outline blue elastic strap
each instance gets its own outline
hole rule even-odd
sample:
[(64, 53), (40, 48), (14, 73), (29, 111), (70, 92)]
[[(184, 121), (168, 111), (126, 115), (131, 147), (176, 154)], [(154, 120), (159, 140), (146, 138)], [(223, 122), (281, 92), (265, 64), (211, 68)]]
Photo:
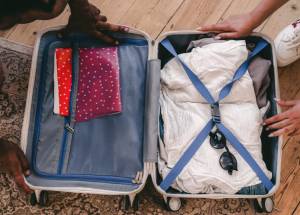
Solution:
[(254, 171), (260, 179), (264, 185), (267, 189), (268, 190), (270, 190), (273, 186), (272, 182), (269, 179), (265, 174), (257, 163), (253, 158), (246, 148), (244, 147), (232, 133), (231, 131), (226, 128), (223, 124), (215, 124), (222, 133), (235, 149), (235, 150), (239, 152), (239, 153), (248, 164)]
[(184, 153), (162, 182), (160, 186), (163, 190), (167, 190), (176, 178), (187, 164), (197, 151), (204, 141), (210, 132), (214, 125), (213, 121), (211, 120), (210, 120), (198, 135)]
[[(205, 127), (199, 134), (172, 169), (160, 185), (163, 190), (167, 190), (199, 148), (209, 133), (204, 137), (205, 132), (203, 130), (207, 129), (208, 127)], [(223, 124), (217, 122), (217, 126), (221, 128), (220, 130), (248, 164), (256, 173), (266, 188), (270, 190), (273, 186), (272, 182), (271, 182), (246, 149)], [(175, 57), (180, 61), (185, 71), (193, 84), (201, 95), (211, 104), (215, 104), (214, 100), (210, 93), (205, 86), (180, 58), (177, 54), (175, 50), (169, 40), (166, 39), (160, 43)], [(268, 45), (266, 41), (262, 40), (257, 43), (256, 47), (253, 52), (249, 55), (248, 59), (241, 65), (234, 75), (232, 79), (229, 83), (224, 86), (219, 95), (219, 101), (226, 97), (230, 92), (233, 85), (236, 80), (238, 80), (245, 74), (250, 63), (253, 58)], [(211, 122), (213, 127), (214, 123), (211, 119), (206, 126), (208, 126)], [(196, 141), (202, 140), (201, 143)]]
[[(179, 60), (188, 76), (191, 81), (201, 95), (206, 99), (208, 103), (213, 104), (216, 102), (210, 93), (202, 82), (193, 72), (186, 64), (185, 62), (181, 60), (174, 48), (168, 39), (164, 39), (161, 43), (175, 58)], [(260, 40), (257, 44), (254, 50), (250, 54), (247, 59), (238, 69), (235, 73), (232, 79), (229, 83), (224, 86), (219, 95), (219, 97), (218, 101), (219, 101), (226, 97), (230, 92), (233, 85), (235, 81), (240, 79), (246, 72), (250, 63), (259, 52), (261, 51), (268, 45), (266, 41), (262, 40)]]
[(231, 81), (223, 87), (219, 95), (219, 97), (218, 101), (219, 101), (225, 98), (230, 92), (235, 81), (240, 79), (247, 71), (248, 67), (250, 63), (259, 52), (261, 51), (268, 45), (266, 41), (262, 40), (260, 40), (256, 45), (255, 49), (251, 52), (246, 61), (242, 64), (241, 65), (235, 73)]
[(166, 39), (161, 42), (161, 43), (173, 56), (179, 60), (183, 67), (186, 73), (193, 84), (196, 88), (199, 93), (211, 104), (215, 103), (215, 101), (214, 99), (208, 90), (202, 82), (192, 71), (181, 59), (177, 54), (174, 48), (170, 42), (170, 41)]

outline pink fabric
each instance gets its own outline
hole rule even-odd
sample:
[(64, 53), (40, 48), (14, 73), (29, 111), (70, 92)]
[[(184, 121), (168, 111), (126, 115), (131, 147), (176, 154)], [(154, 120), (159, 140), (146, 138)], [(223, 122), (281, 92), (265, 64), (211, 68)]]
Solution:
[(111, 47), (107, 48), (79, 48), (79, 76), (77, 96), (76, 114), (75, 119), (77, 122), (89, 120), (98, 117), (117, 113), (121, 112), (120, 84), (119, 75), (119, 68), (117, 51), (117, 47)]

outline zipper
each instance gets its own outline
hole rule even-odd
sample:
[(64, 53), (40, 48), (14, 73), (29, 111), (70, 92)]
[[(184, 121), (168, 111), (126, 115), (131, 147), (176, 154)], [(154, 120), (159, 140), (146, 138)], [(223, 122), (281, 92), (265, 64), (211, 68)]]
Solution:
[(63, 140), (61, 146), (61, 152), (58, 165), (58, 169), (57, 174), (61, 175), (63, 171), (66, 155), (67, 149), (70, 148), (71, 143), (74, 132), (75, 118), (76, 103), (77, 85), (78, 78), (77, 77), (79, 73), (78, 64), (78, 44), (77, 42), (73, 42), (71, 46), (72, 48), (72, 82), (70, 96), (69, 107), (69, 116), (65, 118), (65, 124), (64, 128)]
[(65, 127), (63, 128), (68, 129), (66, 130), (72, 134), (74, 133), (74, 128), (71, 127), (70, 124), (65, 124)]
[(124, 45), (134, 45), (143, 46), (148, 45), (148, 41), (142, 39), (138, 39), (124, 38), (119, 38), (118, 40), (121, 46)]
[[(147, 46), (149, 45), (147, 40), (141, 39), (123, 38), (117, 38), (119, 43), (120, 44), (116, 47), (132, 45), (137, 46)], [(93, 41), (84, 41), (84, 38), (79, 38), (78, 41), (81, 41), (80, 46), (78, 45), (79, 48), (86, 48), (97, 47), (102, 48), (111, 47), (111, 45), (109, 45), (102, 43), (98, 43), (100, 42), (95, 40)], [(82, 41), (84, 42), (81, 42)]]
[(98, 182), (115, 184), (126, 185), (133, 185), (135, 186), (139, 184), (135, 182), (133, 182), (133, 179), (128, 177), (124, 177), (105, 175), (96, 175), (82, 174), (78, 174), (58, 175), (54, 175), (40, 171), (37, 168), (34, 173), (38, 175), (38, 176), (45, 177), (48, 179), (57, 180), (72, 180), (76, 181), (77, 180), (91, 182)]
[[(66, 130), (65, 128), (62, 140), (60, 154), (57, 173), (58, 174), (60, 175), (62, 172), (63, 163), (62, 159), (63, 161), (65, 154), (65, 143), (67, 140)], [(66, 117), (65, 120), (65, 126), (68, 122), (67, 118)]]

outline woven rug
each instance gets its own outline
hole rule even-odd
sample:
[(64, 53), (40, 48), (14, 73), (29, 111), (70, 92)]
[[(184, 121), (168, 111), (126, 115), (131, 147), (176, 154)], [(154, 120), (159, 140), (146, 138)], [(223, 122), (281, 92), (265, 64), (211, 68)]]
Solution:
[[(165, 210), (164, 202), (162, 196), (157, 193), (149, 180), (144, 190), (140, 195), (140, 206), (138, 211), (128, 210), (130, 211), (123, 211), (119, 209), (120, 196), (108, 196), (80, 194), (53, 192), (49, 192), (49, 201), (48, 205), (44, 207), (36, 206), (31, 206), (28, 201), (29, 197), (19, 190), (10, 176), (6, 174), (0, 174), (0, 214), (18, 214), (22, 215), (29, 214), (116, 214), (120, 215), (125, 214), (155, 214), (159, 215), (166, 214), (184, 214), (191, 215), (195, 214), (204, 215), (211, 214), (215, 215), (240, 214), (254, 214), (251, 204), (247, 200), (241, 199), (214, 200), (202, 199), (190, 199), (182, 201), (184, 204), (179, 212), (169, 212)], [(0, 67), (3, 71), (3, 78), (0, 77), (0, 83), (2, 80), (2, 87), (0, 95), (0, 137), (4, 137), (12, 142), (19, 144), (24, 110), (26, 98), (31, 59), (32, 48), (13, 43), (0, 38)]]

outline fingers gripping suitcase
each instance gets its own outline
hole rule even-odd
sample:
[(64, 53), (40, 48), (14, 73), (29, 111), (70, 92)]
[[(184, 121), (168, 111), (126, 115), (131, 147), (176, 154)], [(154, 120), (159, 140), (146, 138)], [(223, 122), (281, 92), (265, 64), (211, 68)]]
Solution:
[[(211, 36), (212, 35), (193, 31), (170, 32), (159, 37), (157, 41), (152, 41), (147, 34), (135, 29), (130, 29), (129, 33), (113, 33), (113, 36), (119, 40), (120, 44), (117, 48), (117, 59), (119, 67), (120, 83), (120, 92), (122, 111), (108, 116), (98, 117), (82, 122), (76, 121), (76, 111), (78, 98), (80, 57), (87, 57), (79, 54), (79, 49), (100, 48), (108, 48), (108, 46), (85, 35), (75, 34), (63, 39), (57, 37), (57, 32), (61, 27), (47, 29), (39, 34), (34, 49), (22, 135), (22, 148), (31, 164), (32, 174), (26, 179), (26, 183), (35, 191), (35, 197), (42, 206), (47, 199), (47, 191), (72, 192), (111, 195), (122, 195), (126, 197), (123, 201), (125, 206), (133, 205), (137, 206), (139, 201), (134, 198), (144, 187), (147, 177), (151, 176), (153, 183), (158, 191), (162, 194), (167, 205), (172, 210), (179, 210), (181, 203), (179, 198), (255, 198), (258, 210), (269, 211), (273, 206), (270, 198), (278, 188), (280, 173), (281, 149), (281, 138), (268, 138), (263, 131), (262, 137), (264, 158), (268, 168), (272, 173), (272, 181), (274, 185), (266, 195), (193, 194), (178, 192), (172, 189), (162, 189), (161, 185), (162, 179), (157, 170), (157, 163), (159, 150), (158, 143), (160, 80), (160, 71), (162, 67), (171, 57), (162, 44), (166, 39), (172, 43), (178, 53), (184, 52), (190, 41)], [(55, 50), (61, 48), (68, 48), (72, 50), (72, 82), (69, 105), (70, 112), (68, 116), (63, 116), (53, 113), (54, 95)], [(271, 115), (278, 113), (279, 109), (276, 104), (271, 98), (279, 97), (277, 70), (272, 42), (264, 36), (259, 34), (254, 34), (245, 39), (255, 43), (262, 38), (268, 43), (268, 48), (263, 51), (264, 57), (271, 60), (273, 65), (270, 74), (272, 82), (268, 90), (268, 97), (271, 102)]]

